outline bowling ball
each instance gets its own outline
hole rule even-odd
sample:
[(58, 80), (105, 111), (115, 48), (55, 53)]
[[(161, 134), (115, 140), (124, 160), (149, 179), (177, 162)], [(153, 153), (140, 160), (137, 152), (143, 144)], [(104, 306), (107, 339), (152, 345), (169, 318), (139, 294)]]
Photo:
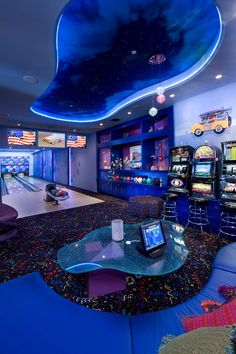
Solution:
[(7, 173), (8, 172), (7, 168), (3, 167), (2, 169), (2, 173)]
[(146, 183), (146, 178), (142, 178), (142, 183)]
[(152, 180), (149, 176), (146, 181), (147, 184), (152, 184)]
[(66, 194), (66, 192), (62, 190), (60, 190), (56, 193), (56, 197), (64, 197)]
[(137, 183), (141, 184), (142, 182), (142, 177), (138, 177), (137, 179)]
[(53, 189), (53, 191), (52, 189), (50, 193), (53, 195), (56, 195), (58, 191), (56, 189)]
[(126, 179), (127, 182), (130, 182), (131, 178), (128, 176)]

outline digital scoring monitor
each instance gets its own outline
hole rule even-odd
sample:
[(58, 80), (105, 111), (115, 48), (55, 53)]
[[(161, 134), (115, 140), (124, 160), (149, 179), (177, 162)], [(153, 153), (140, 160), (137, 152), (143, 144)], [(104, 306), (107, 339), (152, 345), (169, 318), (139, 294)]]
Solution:
[(38, 146), (40, 147), (61, 148), (65, 148), (65, 133), (48, 132), (42, 131), (38, 131)]
[(206, 176), (210, 176), (211, 174), (211, 165), (210, 163), (206, 164), (201, 164), (197, 163), (195, 166), (195, 173), (193, 174), (197, 175)]
[(161, 248), (166, 245), (166, 241), (162, 226), (160, 221), (156, 221), (142, 226), (140, 228), (143, 245), (144, 248), (147, 253), (150, 253), (155, 251)]
[(72, 148), (85, 148), (86, 146), (86, 136), (77, 135), (73, 135), (73, 134), (71, 135), (67, 135), (67, 147)]
[(29, 131), (18, 129), (11, 129), (9, 130), (8, 131), (8, 145), (14, 145), (31, 146), (35, 146), (36, 144), (36, 132), (34, 131)]

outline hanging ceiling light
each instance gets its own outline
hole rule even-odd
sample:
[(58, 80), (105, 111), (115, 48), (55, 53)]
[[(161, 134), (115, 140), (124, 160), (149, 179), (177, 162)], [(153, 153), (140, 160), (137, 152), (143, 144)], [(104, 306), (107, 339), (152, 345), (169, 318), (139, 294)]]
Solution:
[(163, 95), (164, 93), (164, 88), (162, 87), (157, 87), (156, 91), (157, 93), (157, 95)]
[(163, 104), (166, 100), (166, 96), (163, 94), (158, 96), (157, 97), (156, 99), (159, 104)]
[(157, 115), (158, 111), (159, 110), (155, 107), (151, 107), (149, 111), (149, 115), (153, 117)]

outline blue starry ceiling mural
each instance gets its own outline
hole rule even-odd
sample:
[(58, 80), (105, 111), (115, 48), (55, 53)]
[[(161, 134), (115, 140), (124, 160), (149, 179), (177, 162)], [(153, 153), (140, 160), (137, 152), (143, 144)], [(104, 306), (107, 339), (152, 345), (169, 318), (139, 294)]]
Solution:
[(185, 82), (202, 70), (211, 61), (219, 46), (222, 33), (221, 15), (214, 2), (210, 0), (123, 0), (116, 1), (106, 0), (71, 0), (64, 9), (57, 23), (56, 41), (57, 53), (57, 68), (55, 77), (42, 96), (37, 99), (31, 107), (32, 112), (54, 119), (76, 122), (92, 122), (108, 118), (121, 109), (136, 101), (153, 94), (158, 86), (162, 86), (167, 90)]

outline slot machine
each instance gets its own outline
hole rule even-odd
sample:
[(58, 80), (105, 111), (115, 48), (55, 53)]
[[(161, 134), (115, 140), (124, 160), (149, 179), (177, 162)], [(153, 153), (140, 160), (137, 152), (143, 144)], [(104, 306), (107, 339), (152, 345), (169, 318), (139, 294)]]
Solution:
[(222, 199), (236, 201), (236, 141), (231, 141), (227, 142), (222, 142), (221, 147), (222, 145), (222, 153), (223, 157), (222, 168), (222, 173), (220, 181), (220, 185), (221, 197)]
[(203, 197), (209, 199), (216, 199), (219, 195), (219, 185), (220, 165), (221, 153), (219, 149), (215, 147), (206, 144), (200, 146), (194, 151), (193, 158), (193, 165), (192, 170), (191, 185), (192, 195), (198, 197)]
[(170, 149), (170, 166), (168, 176), (168, 191), (183, 194), (189, 194), (190, 181), (191, 171), (191, 163), (193, 155), (194, 148), (190, 146), (181, 146), (175, 147)]

